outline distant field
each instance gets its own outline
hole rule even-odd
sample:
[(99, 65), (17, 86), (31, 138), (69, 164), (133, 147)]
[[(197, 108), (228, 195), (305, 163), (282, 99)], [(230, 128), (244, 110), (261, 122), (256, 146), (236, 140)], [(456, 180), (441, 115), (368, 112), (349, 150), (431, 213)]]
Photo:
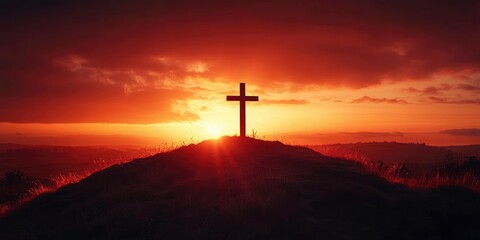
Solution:
[(112, 165), (128, 162), (136, 158), (146, 157), (157, 153), (159, 149), (152, 149), (128, 147), (89, 147), (32, 145), (0, 144), (0, 216), (3, 212), (7, 212), (22, 202), (29, 200), (45, 192), (54, 191), (60, 187), (78, 181), (94, 172), (101, 170)]
[(10, 170), (20, 170), (27, 176), (35, 178), (47, 178), (61, 174), (79, 173), (105, 167), (107, 165), (128, 161), (134, 158), (149, 156), (155, 153), (157, 149), (114, 147), (89, 147), (61, 146), (0, 144), (0, 174)]

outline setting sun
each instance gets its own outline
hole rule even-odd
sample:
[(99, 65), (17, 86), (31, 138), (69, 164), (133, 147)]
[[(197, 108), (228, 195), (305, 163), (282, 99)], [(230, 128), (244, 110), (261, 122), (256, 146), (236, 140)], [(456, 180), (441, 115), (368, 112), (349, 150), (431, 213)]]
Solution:
[(222, 129), (217, 125), (212, 124), (208, 123), (206, 124), (205, 125), (205, 131), (208, 137), (211, 138), (218, 138), (222, 136)]

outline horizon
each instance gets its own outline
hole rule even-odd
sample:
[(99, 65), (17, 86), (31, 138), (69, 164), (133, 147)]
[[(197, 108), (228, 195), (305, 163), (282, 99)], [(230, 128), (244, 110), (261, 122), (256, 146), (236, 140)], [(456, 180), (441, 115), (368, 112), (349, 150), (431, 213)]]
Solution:
[[(187, 144), (196, 144), (204, 141), (215, 140), (225, 137), (239, 137), (238, 134), (230, 135), (223, 135), (215, 137), (201, 139), (192, 137), (188, 138), (168, 139), (141, 136), (137, 135), (121, 135), (117, 134), (111, 135), (95, 135), (79, 134), (75, 135), (47, 136), (34, 136), (27, 137), (23, 136), (19, 136), (15, 139), (0, 137), (0, 145), (11, 145), (42, 146), (101, 147), (149, 148), (181, 146)], [(334, 141), (329, 138), (324, 141), (317, 139), (313, 141), (310, 139), (295, 138), (295, 136), (290, 138), (285, 135), (283, 137), (277, 136), (252, 136), (247, 134), (247, 137), (260, 140), (269, 141), (279, 141), (284, 144), (298, 146), (332, 145), (341, 144), (381, 143), (418, 144), (437, 147), (480, 145), (480, 143), (471, 143), (467, 141), (454, 144), (448, 142), (445, 144), (441, 141), (435, 143), (418, 141), (418, 137), (402, 139), (404, 133), (395, 133), (399, 135), (389, 138), (374, 136), (378, 133), (362, 133), (355, 137), (348, 136), (356, 133), (340, 133), (327, 134), (328, 137), (337, 135), (338, 141)], [(417, 135), (425, 135), (424, 140), (429, 140), (434, 133), (420, 133)], [(361, 135), (374, 135), (371, 137), (366, 137)]]

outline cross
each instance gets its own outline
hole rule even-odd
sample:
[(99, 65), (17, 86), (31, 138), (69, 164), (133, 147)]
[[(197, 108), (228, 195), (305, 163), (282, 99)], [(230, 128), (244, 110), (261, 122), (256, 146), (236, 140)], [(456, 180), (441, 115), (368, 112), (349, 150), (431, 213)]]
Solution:
[(245, 83), (240, 83), (240, 95), (238, 96), (226, 96), (226, 100), (229, 101), (239, 101), (240, 103), (240, 136), (242, 137), (246, 137), (246, 101), (259, 101), (259, 97), (257, 96), (246, 96), (245, 93)]

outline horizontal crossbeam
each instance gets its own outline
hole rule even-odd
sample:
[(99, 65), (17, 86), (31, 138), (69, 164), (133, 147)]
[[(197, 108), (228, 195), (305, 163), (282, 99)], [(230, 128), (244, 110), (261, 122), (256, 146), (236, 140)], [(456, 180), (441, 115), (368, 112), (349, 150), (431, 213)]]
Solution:
[(259, 97), (257, 96), (227, 96), (226, 99), (228, 101), (259, 101)]

